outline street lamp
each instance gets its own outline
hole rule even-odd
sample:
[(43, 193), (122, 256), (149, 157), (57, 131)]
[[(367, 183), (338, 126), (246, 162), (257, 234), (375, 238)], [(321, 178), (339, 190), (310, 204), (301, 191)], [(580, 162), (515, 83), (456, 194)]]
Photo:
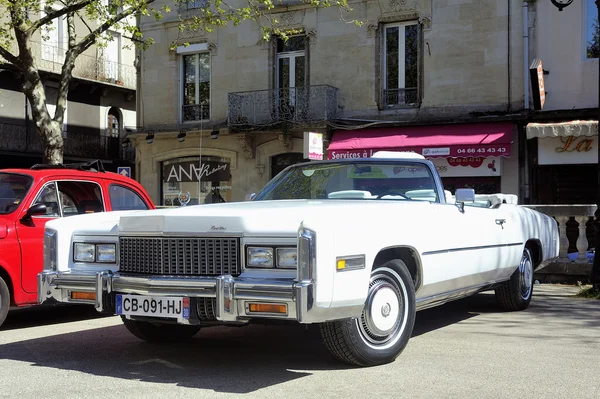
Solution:
[[(597, 200), (596, 198), (597, 209), (595, 213), (595, 252), (593, 264), (590, 276), (591, 282), (595, 290), (600, 290), (600, 148), (598, 148), (597, 173)], [(600, 54), (598, 54), (598, 103), (598, 118), (597, 131), (598, 137), (597, 141), (600, 145)], [(551, 0), (552, 4), (557, 7), (559, 11), (568, 6), (574, 1), (572, 0)], [(596, 0), (595, 3), (597, 7), (597, 22), (596, 27), (600, 26), (600, 0)]]
[(574, 1), (572, 0), (551, 0), (552, 4), (556, 6), (560, 12), (564, 8), (571, 4)]

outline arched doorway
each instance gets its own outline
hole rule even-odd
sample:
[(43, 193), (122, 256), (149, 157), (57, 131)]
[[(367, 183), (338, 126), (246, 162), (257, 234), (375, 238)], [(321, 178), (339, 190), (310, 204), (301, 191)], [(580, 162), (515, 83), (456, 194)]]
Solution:
[(120, 113), (118, 109), (113, 107), (108, 110), (107, 125), (107, 135), (111, 137), (120, 137), (121, 124), (120, 121)]
[(302, 153), (286, 153), (278, 155), (271, 157), (271, 178), (275, 177), (279, 173), (289, 166), (295, 164), (308, 161), (309, 160), (304, 158)]

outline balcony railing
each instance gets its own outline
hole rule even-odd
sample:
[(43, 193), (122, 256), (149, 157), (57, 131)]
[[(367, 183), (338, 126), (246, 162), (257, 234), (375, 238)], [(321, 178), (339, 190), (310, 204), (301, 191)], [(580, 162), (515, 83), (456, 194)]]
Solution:
[(288, 121), (311, 123), (330, 120), (336, 118), (337, 106), (337, 88), (327, 85), (316, 85), (303, 87), (229, 93), (228, 98), (228, 125), (233, 126), (250, 126), (265, 125), (279, 122)]
[[(91, 56), (86, 54), (80, 54), (75, 61), (75, 66), (73, 72), (73, 76), (79, 78), (93, 80), (125, 87), (129, 89), (136, 89), (136, 70), (134, 66), (114, 62), (107, 60), (102, 57)], [(31, 42), (31, 46), (34, 59), (40, 70), (56, 73), (60, 75), (65, 58), (66, 50), (60, 47), (44, 43), (36, 42)], [(16, 44), (13, 44), (12, 49), (16, 51)]]
[(183, 121), (185, 122), (206, 120), (210, 119), (210, 104), (197, 104), (199, 105), (193, 104), (195, 105), (185, 105), (182, 107)]
[[(64, 156), (94, 159), (121, 160), (134, 161), (135, 157), (135, 153), (130, 150), (121, 148), (120, 138), (96, 135), (91, 135), (69, 132), (66, 136), (64, 142)], [(42, 139), (38, 134), (34, 127), (30, 127), (28, 132), (24, 125), (0, 124), (0, 151), (12, 151), (24, 153), (39, 154), (43, 153), (44, 145)]]
[(401, 89), (384, 89), (384, 101), (386, 107), (405, 107), (416, 106), (419, 101), (418, 92), (417, 88), (405, 88)]
[(576, 266), (585, 275), (590, 267), (594, 256), (593, 252), (596, 248), (595, 237), (594, 214), (597, 208), (597, 205), (587, 204), (581, 205), (527, 205), (527, 207), (536, 210), (554, 218), (557, 221), (560, 235), (560, 247), (559, 258), (556, 263), (565, 266), (571, 265)]

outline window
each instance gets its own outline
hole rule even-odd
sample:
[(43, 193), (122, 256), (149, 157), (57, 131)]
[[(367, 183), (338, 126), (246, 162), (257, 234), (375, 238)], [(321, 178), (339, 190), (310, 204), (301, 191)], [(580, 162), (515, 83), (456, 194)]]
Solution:
[[(45, 36), (42, 43), (42, 52), (41, 56), (42, 60), (61, 64), (64, 62), (68, 41), (68, 34), (66, 17), (60, 17), (53, 20), (51, 24), (47, 24), (43, 29), (43, 36)], [(46, 13), (42, 12), (42, 17), (46, 15)]]
[(172, 206), (179, 206), (203, 204), (222, 202), (230, 202), (232, 193), (230, 160), (226, 158), (211, 156), (192, 157), (179, 158), (163, 162), (162, 167), (162, 191), (161, 196), (163, 205)]
[(111, 108), (108, 113), (107, 126), (107, 130), (108, 136), (113, 137), (117, 137), (117, 139), (120, 135), (120, 125), (118, 116), (118, 112), (115, 108)]
[(208, 4), (208, 0), (183, 0), (178, 3), (179, 5), (179, 11), (180, 13), (203, 8), (206, 8)]
[(586, 58), (599, 58), (600, 54), (600, 30), (598, 22), (597, 13), (597, 8), (595, 4), (594, 0), (587, 0), (586, 2), (587, 4), (585, 12), (586, 28)]
[(183, 64), (183, 99), (182, 103), (183, 107), (183, 121), (191, 121), (206, 120), (210, 119), (210, 52), (203, 53), (191, 54), (182, 56)]
[(98, 184), (90, 182), (74, 181), (60, 181), (46, 184), (40, 192), (32, 205), (40, 204), (44, 204), (47, 209), (44, 217), (58, 217), (97, 212), (103, 212), (104, 208), (101, 191)]
[(111, 185), (109, 189), (109, 194), (112, 207), (113, 211), (136, 210), (145, 210), (149, 209), (146, 203), (141, 199), (139, 195), (132, 190), (123, 186), (117, 185)]
[(19, 206), (28, 192), (33, 182), (33, 178), (30, 176), (8, 173), (0, 173), (0, 215), (14, 212)]
[(290, 36), (286, 42), (281, 38), (277, 38), (277, 54), (276, 95), (278, 106), (277, 111), (277, 119), (282, 120), (288, 120), (297, 118), (305, 107), (301, 106), (308, 100), (308, 93), (306, 87), (306, 36)]
[(45, 185), (39, 193), (36, 199), (32, 205), (42, 204), (46, 206), (46, 214), (42, 217), (61, 217), (60, 208), (57, 194), (56, 183), (52, 182)]
[(106, 36), (106, 48), (103, 49), (104, 65), (104, 78), (107, 82), (116, 84), (120, 79), (120, 72), (121, 40), (121, 35), (118, 33), (113, 31), (109, 31)]
[(388, 24), (383, 26), (383, 69), (382, 73), (383, 91), (383, 99), (385, 107), (397, 106), (416, 105), (419, 100), (419, 76), (418, 72), (419, 40), (419, 28), (416, 22), (408, 22), (406, 23), (400, 23)]

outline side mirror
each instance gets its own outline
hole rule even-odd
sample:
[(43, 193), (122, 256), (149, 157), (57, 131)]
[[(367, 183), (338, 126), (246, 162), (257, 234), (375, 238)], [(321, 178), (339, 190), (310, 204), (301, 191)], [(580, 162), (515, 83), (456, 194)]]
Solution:
[(455, 201), (456, 205), (462, 213), (463, 211), (464, 213), (464, 204), (467, 202), (473, 203), (475, 200), (475, 193), (474, 189), (466, 189), (462, 188), (464, 189), (457, 189), (455, 193)]
[(37, 204), (32, 206), (31, 206), (21, 220), (21, 221), (26, 222), (31, 221), (33, 215), (45, 215), (47, 211), (47, 208), (45, 204)]

